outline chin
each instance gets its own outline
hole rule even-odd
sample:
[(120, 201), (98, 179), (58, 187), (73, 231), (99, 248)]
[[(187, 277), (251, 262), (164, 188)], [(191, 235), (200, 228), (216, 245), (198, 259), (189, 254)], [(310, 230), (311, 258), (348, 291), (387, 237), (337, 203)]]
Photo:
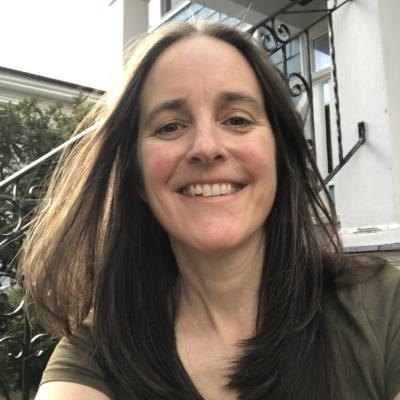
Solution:
[(249, 237), (237, 237), (232, 235), (228, 235), (223, 233), (214, 233), (207, 232), (197, 238), (193, 237), (188, 241), (186, 237), (184, 240), (178, 241), (175, 243), (182, 249), (186, 249), (186, 252), (191, 252), (201, 253), (206, 255), (222, 253), (228, 253), (233, 252), (242, 248), (242, 247), (250, 242)]
[(226, 240), (222, 242), (216, 241), (211, 241), (213, 242), (208, 241), (205, 243), (197, 243), (193, 248), (197, 251), (204, 254), (219, 253), (234, 251), (234, 250), (240, 246), (235, 243), (232, 243), (228, 242), (226, 242)]

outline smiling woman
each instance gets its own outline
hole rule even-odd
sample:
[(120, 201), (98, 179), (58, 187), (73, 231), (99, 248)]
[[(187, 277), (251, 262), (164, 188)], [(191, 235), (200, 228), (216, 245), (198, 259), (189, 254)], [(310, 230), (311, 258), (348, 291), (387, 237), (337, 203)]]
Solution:
[[(155, 62), (144, 84), (141, 96), (142, 117), (139, 123), (138, 154), (139, 167), (143, 177), (144, 196), (156, 218), (169, 234), (175, 256), (178, 260), (184, 255), (193, 262), (192, 252), (220, 251), (239, 248), (251, 238), (252, 246), (259, 247), (264, 222), (272, 207), (276, 190), (275, 142), (265, 109), (262, 92), (252, 68), (237, 49), (223, 41), (208, 37), (199, 36), (183, 40), (166, 50)], [(200, 272), (191, 265), (186, 268)]]
[(97, 128), (62, 159), (36, 222), (27, 239), (21, 264), (27, 290), (27, 304), (34, 304), (38, 316), (53, 334), (66, 335), (57, 347), (44, 374), (37, 399), (146, 399), (219, 400), (224, 399), (393, 400), (400, 390), (400, 273), (378, 259), (342, 256), (334, 210), (303, 135), (301, 122), (293, 106), (287, 87), (262, 50), (246, 34), (218, 24), (168, 24), (139, 41), (132, 56), (126, 84), (115, 103), (103, 102), (93, 116)]

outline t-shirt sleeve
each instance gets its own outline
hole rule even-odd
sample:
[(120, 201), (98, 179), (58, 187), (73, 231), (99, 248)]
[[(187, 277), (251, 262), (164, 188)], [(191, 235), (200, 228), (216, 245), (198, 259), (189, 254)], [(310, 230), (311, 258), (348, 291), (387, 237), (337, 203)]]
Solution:
[(400, 269), (390, 266), (386, 266), (379, 274), (362, 285), (362, 303), (364, 307), (366, 316), (380, 346), (383, 357), (383, 375), (386, 394), (385, 400), (393, 400), (400, 391)]
[(53, 381), (63, 381), (76, 383), (88, 386), (97, 390), (103, 393), (113, 400), (116, 398), (106, 380), (102, 371), (93, 354), (93, 343), (90, 325), (91, 321), (85, 321), (80, 328), (78, 333), (71, 337), (66, 337), (62, 339), (56, 347), (52, 355), (42, 376), (41, 384)]
[(390, 319), (388, 326), (386, 341), (385, 374), (386, 386), (387, 390), (388, 400), (393, 400), (400, 391), (400, 271), (397, 271), (390, 274), (391, 283), (393, 290), (389, 305), (390, 309)]

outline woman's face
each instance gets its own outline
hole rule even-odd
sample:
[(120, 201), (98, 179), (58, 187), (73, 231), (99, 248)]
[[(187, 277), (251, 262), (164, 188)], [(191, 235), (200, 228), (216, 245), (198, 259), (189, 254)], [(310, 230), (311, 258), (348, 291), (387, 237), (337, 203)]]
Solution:
[(145, 82), (140, 101), (141, 114), (139, 127), (138, 158), (144, 184), (142, 194), (160, 223), (168, 233), (174, 250), (193, 250), (207, 252), (219, 252), (237, 248), (250, 240), (258, 241), (262, 233), (264, 223), (273, 205), (276, 189), (275, 141), (265, 111), (263, 96), (255, 74), (246, 60), (236, 48), (220, 40), (204, 36), (196, 36), (179, 41), (162, 53), (153, 66)]

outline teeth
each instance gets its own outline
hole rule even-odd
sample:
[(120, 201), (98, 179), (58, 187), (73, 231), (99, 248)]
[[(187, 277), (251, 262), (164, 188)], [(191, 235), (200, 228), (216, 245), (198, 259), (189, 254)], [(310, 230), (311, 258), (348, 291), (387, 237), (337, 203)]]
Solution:
[(213, 184), (211, 187), (211, 194), (212, 196), (216, 196), (220, 195), (221, 190), (220, 189), (220, 185), (218, 184)]
[(204, 185), (203, 186), (202, 190), (203, 192), (203, 196), (211, 196), (211, 186), (206, 184)]
[(202, 196), (206, 197), (213, 196), (228, 195), (236, 192), (241, 189), (240, 185), (236, 184), (228, 183), (223, 183), (219, 184), (215, 183), (213, 184), (192, 184), (185, 187), (182, 191), (183, 194), (190, 196)]

